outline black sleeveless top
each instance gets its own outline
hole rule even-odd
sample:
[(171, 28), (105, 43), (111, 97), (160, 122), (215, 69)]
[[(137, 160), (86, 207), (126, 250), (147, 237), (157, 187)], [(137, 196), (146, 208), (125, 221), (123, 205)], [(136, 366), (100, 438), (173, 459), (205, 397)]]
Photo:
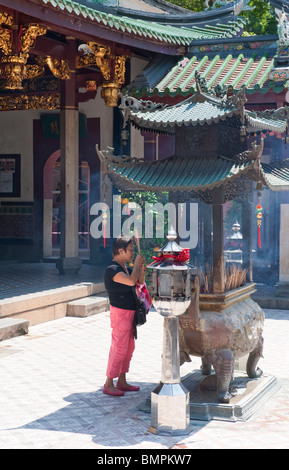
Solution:
[[(136, 309), (136, 302), (134, 294), (132, 290), (132, 286), (130, 286), (113, 281), (113, 277), (119, 272), (123, 272), (127, 274), (125, 270), (116, 262), (112, 261), (110, 265), (106, 268), (104, 276), (105, 287), (108, 293), (110, 304), (115, 307), (123, 309), (134, 310)], [(129, 267), (128, 270), (130, 275), (132, 271)]]

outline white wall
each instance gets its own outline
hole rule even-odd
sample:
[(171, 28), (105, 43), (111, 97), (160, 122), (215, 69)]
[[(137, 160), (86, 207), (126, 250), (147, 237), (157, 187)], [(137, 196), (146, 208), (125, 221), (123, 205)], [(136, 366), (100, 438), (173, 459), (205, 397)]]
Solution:
[(100, 147), (103, 151), (108, 146), (112, 147), (113, 143), (113, 108), (105, 106), (104, 100), (101, 97), (101, 88), (99, 88), (97, 92), (96, 98), (85, 103), (79, 103), (79, 111), (87, 116), (87, 118), (94, 118), (101, 117), (100, 124)]

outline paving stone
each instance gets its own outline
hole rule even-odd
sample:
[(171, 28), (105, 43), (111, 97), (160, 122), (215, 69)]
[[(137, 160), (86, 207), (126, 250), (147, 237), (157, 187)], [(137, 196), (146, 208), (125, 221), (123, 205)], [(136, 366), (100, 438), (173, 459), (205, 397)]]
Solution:
[[(161, 377), (163, 318), (154, 311), (149, 312), (146, 324), (138, 328), (138, 337), (127, 381), (140, 386), (140, 391), (136, 393), (127, 393), (122, 397), (113, 397), (102, 394), (102, 387), (104, 382), (111, 335), (109, 312), (105, 311), (85, 318), (66, 317), (29, 327), (29, 333), (0, 342), (1, 397), (0, 414), (0, 449), (100, 449), (104, 452), (111, 449), (124, 449), (127, 456), (132, 448), (141, 451), (169, 449), (189, 453), (196, 449), (289, 449), (289, 379), (288, 375), (289, 353), (288, 345), (289, 329), (289, 310), (265, 309), (264, 353), (258, 364), (265, 374), (275, 376), (281, 388), (255, 413), (245, 422), (240, 421), (234, 422), (215, 420), (209, 421), (191, 420), (192, 430), (188, 436), (161, 436), (150, 433), (150, 413), (144, 413), (139, 408), (158, 384)], [(52, 267), (42, 269), (43, 279), (33, 288), (37, 290), (63, 285), (62, 276), (52, 274)], [(200, 358), (192, 357), (192, 362), (181, 366), (182, 378), (200, 367)], [(75, 277), (74, 282), (93, 282), (96, 276), (93, 267), (89, 267), (89, 272)], [(32, 285), (37, 275), (36, 266), (26, 266), (28, 285)], [(18, 276), (10, 271), (11, 278), (9, 282), (13, 285), (13, 277), (18, 282), (25, 273), (22, 266)], [(16, 288), (11, 287), (10, 295), (18, 295)], [(8, 281), (3, 292), (9, 293)]]

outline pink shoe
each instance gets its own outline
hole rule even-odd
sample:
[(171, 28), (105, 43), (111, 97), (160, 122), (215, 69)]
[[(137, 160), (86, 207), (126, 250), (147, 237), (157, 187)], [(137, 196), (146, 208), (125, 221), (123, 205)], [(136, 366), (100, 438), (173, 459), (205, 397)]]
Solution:
[(106, 386), (104, 384), (103, 389), (103, 393), (106, 394), (113, 396), (122, 396), (124, 395), (124, 391), (118, 390), (112, 391), (108, 390)]
[(134, 392), (139, 391), (140, 387), (138, 386), (129, 385), (125, 386), (121, 386), (118, 382), (117, 385), (116, 385), (119, 390), (125, 392), (134, 391), (136, 391)]

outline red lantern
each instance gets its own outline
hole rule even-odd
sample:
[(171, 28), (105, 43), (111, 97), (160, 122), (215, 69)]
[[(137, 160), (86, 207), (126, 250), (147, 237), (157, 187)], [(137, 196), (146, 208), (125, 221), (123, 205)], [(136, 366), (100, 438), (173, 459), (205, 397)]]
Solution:
[(260, 196), (259, 194), (259, 199), (258, 203), (256, 207), (257, 224), (258, 230), (258, 245), (260, 249), (261, 247), (261, 227), (262, 213), (263, 209), (260, 203)]

